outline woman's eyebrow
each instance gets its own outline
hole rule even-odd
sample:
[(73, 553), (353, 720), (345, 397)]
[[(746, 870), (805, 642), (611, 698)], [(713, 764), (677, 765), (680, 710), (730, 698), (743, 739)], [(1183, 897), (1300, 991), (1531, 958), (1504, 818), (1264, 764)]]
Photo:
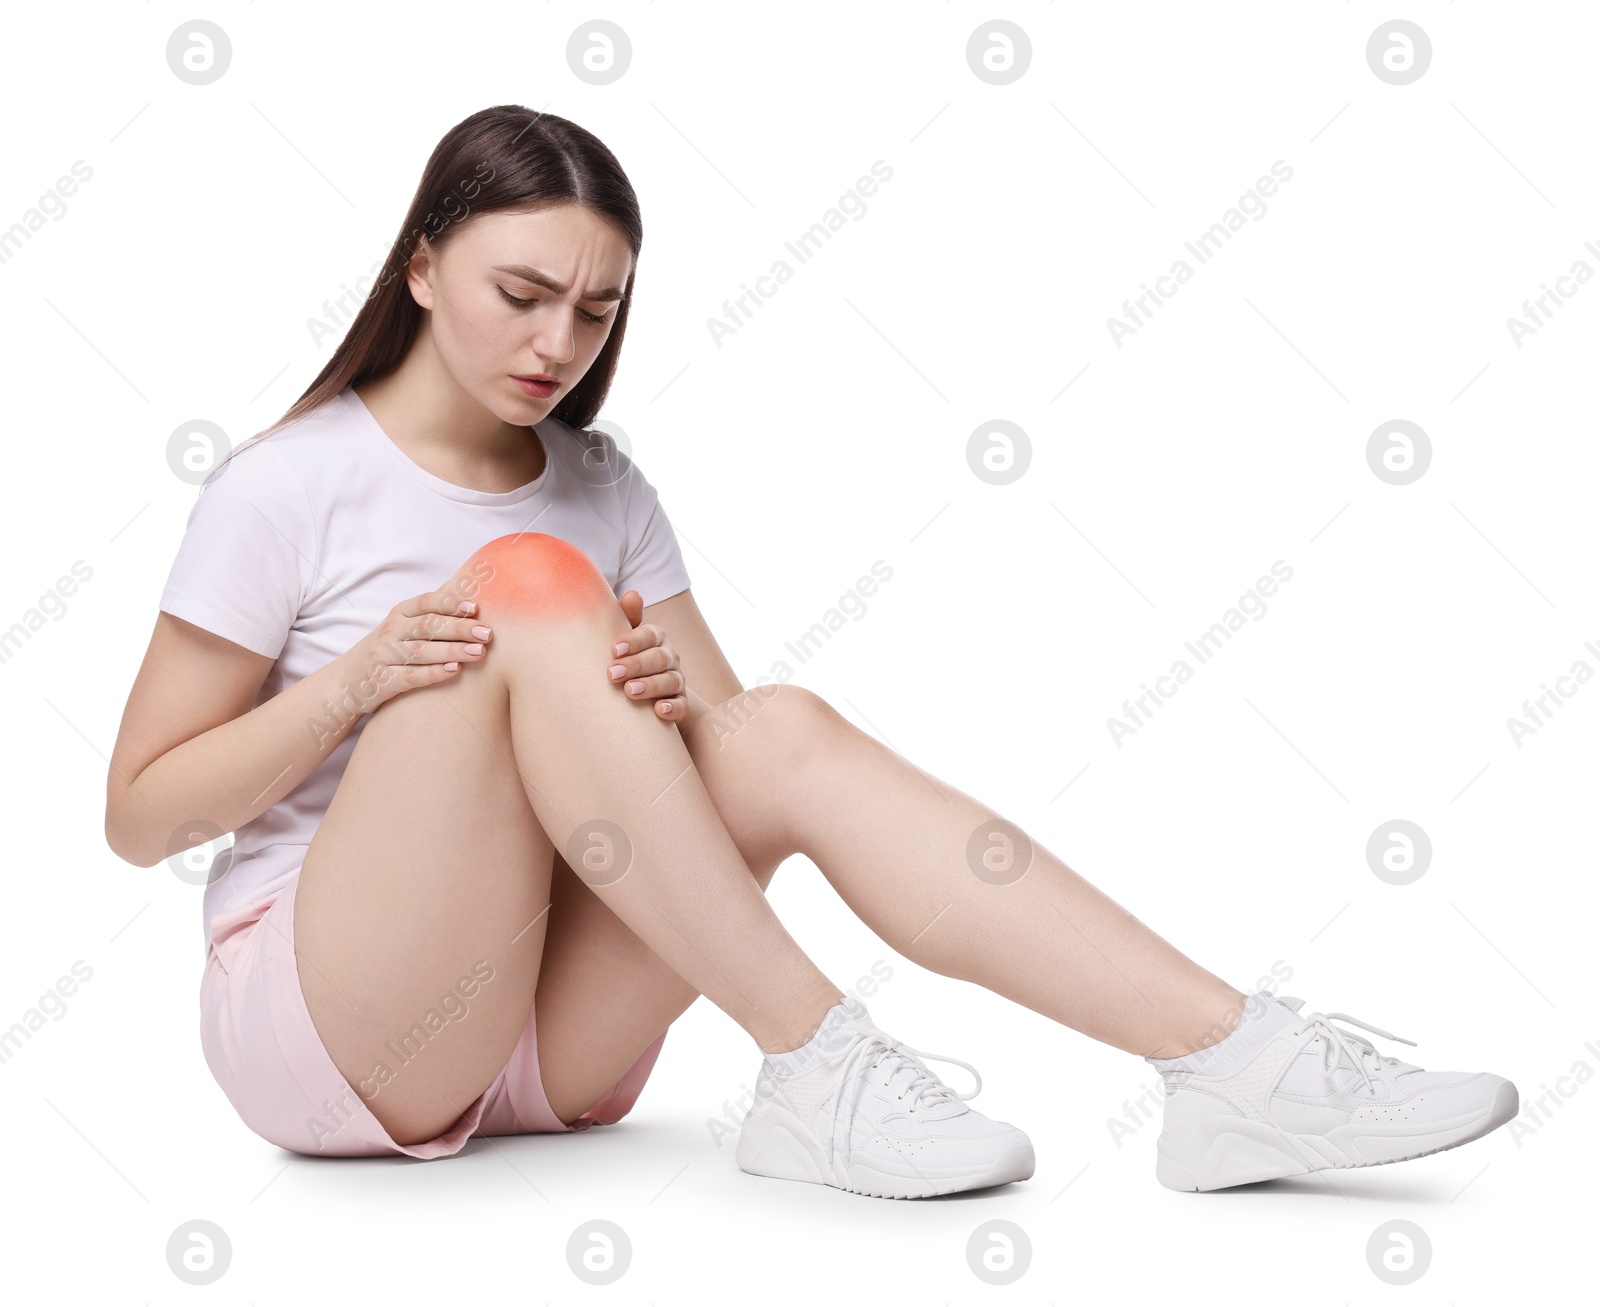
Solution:
[[(566, 294), (568, 287), (549, 274), (527, 265), (495, 265), (492, 270), (509, 274), (543, 287), (555, 294)], [(620, 301), (623, 297), (623, 291), (617, 288), (609, 288), (585, 294), (579, 298), (597, 302)]]

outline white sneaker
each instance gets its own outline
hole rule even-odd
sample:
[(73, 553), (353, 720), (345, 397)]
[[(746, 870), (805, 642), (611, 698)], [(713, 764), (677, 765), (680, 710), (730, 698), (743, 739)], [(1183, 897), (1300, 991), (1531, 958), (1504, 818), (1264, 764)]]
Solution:
[(1400, 1043), (1415, 1044), (1344, 1014), (1300, 1013), (1302, 999), (1280, 997), (1264, 1019), (1272, 1028), (1244, 1060), (1215, 1075), (1205, 1072), (1203, 1055), (1194, 1059), (1199, 1071), (1157, 1064), (1165, 1084), (1164, 1127), (1157, 1141), (1157, 1177), (1162, 1186), (1181, 1191), (1207, 1191), (1321, 1170), (1376, 1165), (1415, 1158), (1475, 1140), (1512, 1119), (1519, 1110), (1518, 1092), (1511, 1081), (1489, 1072), (1429, 1072), (1393, 1057), (1380, 1056), (1370, 1041), (1330, 1024), (1338, 1019)]
[[(787, 1076), (765, 1058), (758, 1076), (755, 1104), (742, 1126), (734, 1158), (750, 1174), (830, 1185), (853, 1193), (886, 1198), (916, 1198), (995, 1186), (1030, 1178), (1036, 1160), (1029, 1136), (1009, 1123), (993, 1121), (965, 1104), (983, 1087), (976, 1069), (961, 1060), (911, 1049), (875, 1027), (857, 996), (847, 993), (842, 1001), (851, 1019), (815, 1037), (819, 1062), (798, 1074)], [(921, 1058), (951, 1062), (970, 1070), (977, 1083), (971, 1093), (958, 1095), (926, 1067)]]

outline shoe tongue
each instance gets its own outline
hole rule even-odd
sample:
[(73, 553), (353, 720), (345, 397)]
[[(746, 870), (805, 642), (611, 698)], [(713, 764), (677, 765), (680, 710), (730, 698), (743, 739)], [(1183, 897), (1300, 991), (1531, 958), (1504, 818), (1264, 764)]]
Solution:
[[(1347, 1073), (1357, 1073), (1363, 1069), (1370, 1071), (1376, 1066), (1388, 1065), (1388, 1058), (1369, 1041), (1344, 1030), (1344, 1038), (1361, 1065), (1355, 1065), (1345, 1050), (1333, 1045), (1338, 1058), (1334, 1064), (1336, 1070)], [(1397, 1076), (1419, 1068), (1400, 1061), (1392, 1070)], [(1307, 1050), (1316, 1049), (1316, 1054), (1319, 1058), (1324, 1055), (1314, 1043)], [(1324, 1036), (1318, 1035), (1318, 1042), (1322, 1040)]]
[(869, 1015), (867, 1008), (857, 995), (847, 992), (842, 995), (840, 1002), (835, 1006), (845, 1009), (851, 1019), (872, 1028), (876, 1028)]
[[(846, 1049), (862, 1034), (874, 1034), (886, 1040), (891, 1038), (873, 1022), (865, 1006), (855, 994), (846, 993), (839, 1004), (826, 1016), (818, 1037), (825, 1055), (831, 1056)], [(966, 1102), (953, 1094), (936, 1094), (932, 1088), (925, 1088), (915, 1104), (918, 1117), (930, 1120), (941, 1120), (960, 1115), (970, 1110)], [(923, 1074), (922, 1069), (907, 1055), (894, 1057), (888, 1056), (888, 1089), (894, 1093), (905, 1091)]]
[(846, 1049), (863, 1033), (875, 1032), (876, 1028), (868, 1018), (865, 1008), (854, 995), (846, 994), (843, 999), (826, 1013), (812, 1041), (824, 1055), (830, 1056)]

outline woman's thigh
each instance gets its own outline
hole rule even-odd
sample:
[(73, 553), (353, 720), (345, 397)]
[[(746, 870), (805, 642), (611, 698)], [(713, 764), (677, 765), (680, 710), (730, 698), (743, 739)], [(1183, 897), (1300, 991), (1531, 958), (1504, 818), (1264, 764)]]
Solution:
[[(469, 666), (453, 681), (398, 696), (371, 715), (307, 854), (293, 906), (297, 963), (306, 1005), (331, 1060), (350, 1084), (369, 1083), (376, 1064), (395, 1071), (367, 1105), (396, 1143), (428, 1141), (445, 1132), (506, 1067), (535, 1010), (539, 1073), (556, 1116), (568, 1124), (601, 1103), (697, 994), (567, 867), (534, 816), (515, 768), (505, 683)], [(719, 815), (763, 890), (795, 845), (791, 834), (799, 765), (811, 752), (820, 701), (796, 687), (770, 687), (732, 700), (682, 735)], [(472, 976), (480, 980), (467, 1019), (448, 1023), (419, 1055), (398, 1066), (392, 1050), (446, 994)]]
[[(513, 762), (506, 685), (481, 664), (464, 666), (457, 679), (398, 695), (370, 715), (306, 856), (296, 889), (293, 926), (300, 983), (313, 1023), (334, 1064), (352, 1085), (368, 1081), (379, 1064), (394, 1071), (367, 1105), (396, 1143), (427, 1141), (447, 1130), (504, 1068), (527, 1021), (545, 940), (553, 846), (533, 814)], [(476, 988), (467, 1018), (445, 1024), (418, 1054), (401, 1063), (391, 1052), (462, 981)]]
[[(597, 1104), (641, 1055), (695, 999), (698, 993), (638, 938), (557, 855), (554, 864), (549, 922), (535, 998), (541, 1080), (551, 1108), (568, 1123)], [(771, 686), (728, 701), (690, 728), (661, 723), (661, 729), (681, 729), (687, 749), (719, 815), (760, 886), (766, 891), (779, 864), (795, 850), (792, 829), (796, 803), (804, 801), (799, 769), (814, 755), (820, 701), (799, 687)]]

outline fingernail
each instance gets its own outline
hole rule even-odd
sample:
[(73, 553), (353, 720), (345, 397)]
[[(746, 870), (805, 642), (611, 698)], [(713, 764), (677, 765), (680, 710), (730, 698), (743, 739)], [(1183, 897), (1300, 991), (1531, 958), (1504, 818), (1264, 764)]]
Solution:
[(614, 654), (618, 656), (624, 655), (629, 652), (629, 646), (627, 642), (619, 642), (614, 647)]
[(476, 604), (472, 601), (461, 601), (458, 611), (467, 615), (471, 615), (475, 613), (476, 609)]
[(448, 662), (443, 665), (445, 670), (449, 672), (453, 672), (459, 669), (459, 664), (456, 662)]
[(484, 645), (476, 643), (469, 643), (464, 646), (464, 650), (468, 655), (477, 656), (482, 654), (484, 650)]
[(490, 628), (480, 625), (476, 625), (471, 628), (471, 632), (473, 636), (480, 640), (486, 640), (490, 638), (491, 632)]
[(619, 680), (628, 673), (625, 665), (619, 664), (615, 664), (609, 670), (611, 679), (615, 680)]
[(632, 694), (637, 694), (641, 692), (643, 687), (641, 682), (636, 681), (627, 683), (627, 691)]

